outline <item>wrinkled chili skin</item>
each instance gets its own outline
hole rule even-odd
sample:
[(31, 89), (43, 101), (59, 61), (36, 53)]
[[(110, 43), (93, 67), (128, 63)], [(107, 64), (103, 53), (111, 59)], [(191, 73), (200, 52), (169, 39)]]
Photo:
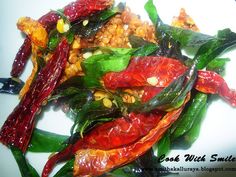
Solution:
[[(105, 9), (109, 7), (113, 4), (113, 0), (78, 0), (69, 4), (63, 8), (64, 15), (68, 18), (70, 22), (72, 22), (81, 18), (89, 16), (97, 12)], [(18, 51), (13, 63), (11, 72), (11, 76), (15, 77), (19, 77), (22, 73), (29, 58), (31, 54), (31, 42), (30, 40), (27, 36), (22, 45)], [(51, 11), (39, 18), (38, 21), (46, 28), (47, 32), (49, 32), (55, 27), (57, 22), (60, 17), (58, 13), (54, 11)]]
[(180, 61), (173, 59), (157, 56), (158, 57), (149, 56), (147, 57), (136, 57), (132, 59), (129, 65), (124, 71), (118, 72), (111, 72), (104, 75), (103, 79), (105, 87), (109, 89), (115, 89), (124, 87), (129, 87), (150, 86), (147, 79), (154, 77), (158, 80), (157, 81), (156, 87), (166, 87), (172, 80), (181, 75), (186, 71), (187, 67), (183, 65)]
[[(141, 101), (146, 101), (156, 94), (160, 92), (161, 89), (168, 86), (171, 82), (184, 73), (188, 69), (180, 61), (173, 59), (159, 56), (157, 57), (137, 57), (132, 59), (128, 67), (124, 70), (120, 72), (111, 72), (104, 75), (102, 79), (103, 79), (105, 87), (109, 89), (125, 88), (140, 87), (144, 87), (144, 94)], [(198, 75), (196, 81), (194, 88), (204, 93), (218, 94), (233, 106), (236, 106), (236, 91), (229, 88), (227, 84), (222, 77), (218, 74), (212, 71), (205, 71), (199, 70), (197, 74)], [(152, 78), (153, 76), (156, 80), (155, 85), (151, 85), (148, 81), (148, 78)]]
[(24, 42), (17, 53), (13, 62), (12, 67), (11, 73), (10, 73), (12, 77), (19, 77), (22, 73), (24, 69), (28, 59), (30, 57), (32, 48), (31, 45), (31, 41), (27, 36), (25, 40), (24, 41)]
[(3, 144), (8, 145), (12, 145), (19, 148), (24, 152), (26, 151), (34, 127), (35, 121), (34, 116), (40, 108), (42, 104), (52, 92), (59, 80), (62, 72), (65, 67), (69, 52), (69, 44), (65, 38), (58, 46), (54, 53), (52, 57), (43, 69), (39, 73), (36, 79), (32, 84), (29, 90), (25, 95), (20, 102), (9, 116), (1, 129), (0, 134), (0, 140)]
[(232, 89), (230, 89), (224, 79), (218, 74), (212, 71), (198, 71), (198, 78), (196, 84), (195, 83), (195, 88), (199, 91), (204, 92), (202, 93), (218, 94), (222, 97), (233, 106), (236, 106), (236, 91)]
[(90, 148), (95, 149), (108, 150), (116, 148), (120, 148), (133, 143), (137, 141), (148, 133), (152, 129), (155, 127), (163, 116), (163, 112), (152, 111), (154, 112), (138, 114), (131, 113), (126, 117), (122, 117), (110, 122), (105, 123), (95, 128), (74, 144), (69, 146), (65, 149), (57, 154), (56, 154), (49, 159), (45, 166), (42, 174), (43, 177), (47, 177), (55, 164), (62, 161), (70, 158), (80, 149), (85, 149)]
[[(98, 176), (115, 168), (122, 166), (131, 162), (136, 159), (150, 149), (163, 135), (166, 131), (178, 118), (184, 107), (178, 109), (168, 113), (162, 118), (160, 122), (143, 137), (137, 141), (128, 145), (108, 150), (102, 150), (98, 149), (90, 148), (79, 149), (76, 153), (73, 176)], [(186, 103), (189, 99), (189, 96), (186, 101)]]

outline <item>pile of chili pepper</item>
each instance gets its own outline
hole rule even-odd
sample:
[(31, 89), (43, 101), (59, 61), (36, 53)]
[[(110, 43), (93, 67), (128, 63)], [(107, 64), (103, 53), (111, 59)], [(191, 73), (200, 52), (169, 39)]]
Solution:
[[(197, 139), (201, 120), (204, 116), (211, 94), (218, 95), (232, 106), (236, 107), (236, 91), (229, 88), (222, 76), (222, 72), (228, 59), (216, 58), (228, 48), (236, 44), (236, 34), (229, 29), (220, 30), (216, 36), (211, 36), (188, 30), (170, 26), (162, 22), (157, 12), (152, 0), (147, 1), (145, 8), (156, 30), (155, 34), (159, 42), (155, 44), (136, 36), (130, 36), (129, 41), (132, 47), (124, 49), (107, 47), (100, 47), (85, 49), (90, 51), (101, 50), (101, 54), (93, 55), (82, 62), (84, 76), (75, 76), (61, 83), (59, 82), (67, 61), (71, 42), (68, 34), (77, 35), (93, 35), (114, 15), (121, 12), (112, 10), (113, 0), (78, 0), (57, 11), (51, 11), (33, 23), (45, 29), (45, 33), (55, 30), (58, 20), (63, 19), (72, 25), (66, 35), (60, 37), (55, 44), (56, 48), (47, 46), (40, 49), (40, 56), (44, 52), (53, 51), (50, 60), (39, 68), (28, 90), (22, 98), (20, 102), (6, 120), (0, 131), (0, 142), (10, 147), (21, 170), (22, 176), (38, 176), (37, 172), (25, 159), (24, 155), (27, 151), (38, 152), (57, 152), (49, 158), (44, 167), (41, 177), (47, 177), (57, 163), (67, 161), (66, 165), (61, 168), (54, 176), (96, 176), (117, 173), (121, 169), (127, 166), (131, 168), (139, 166), (142, 172), (141, 162), (144, 156), (152, 151), (154, 146), (158, 145), (158, 155), (167, 153), (171, 148), (171, 144), (184, 138), (183, 143), (190, 145)], [(65, 110), (65, 114), (73, 120), (74, 124), (71, 130), (71, 136), (62, 136), (36, 129), (35, 125), (38, 113), (46, 101)], [(35, 44), (30, 32), (19, 50), (13, 64), (11, 75), (17, 78), (21, 74)], [(85, 34), (79, 29), (83, 18), (93, 18), (102, 14), (107, 18), (98, 18), (96, 28)], [(192, 47), (198, 49), (193, 58), (183, 55), (181, 50), (187, 47)], [(102, 92), (104, 96), (100, 99), (96, 99), (96, 92)], [(125, 96), (131, 98), (131, 102), (124, 101)]]

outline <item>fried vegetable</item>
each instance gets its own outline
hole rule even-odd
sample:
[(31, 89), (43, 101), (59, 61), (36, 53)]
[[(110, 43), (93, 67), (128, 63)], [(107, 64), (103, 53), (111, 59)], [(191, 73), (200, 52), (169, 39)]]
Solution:
[(22, 31), (28, 35), (28, 36), (35, 45), (42, 48), (45, 48), (47, 44), (48, 39), (48, 35), (46, 30), (43, 26), (43, 25), (39, 23), (39, 22), (28, 17), (22, 17), (18, 20), (17, 24), (17, 27)]
[(22, 177), (39, 177), (38, 173), (37, 172), (27, 161), (24, 154), (23, 154), (21, 150), (15, 147), (10, 147), (12, 153), (17, 163), (21, 173)]
[(233, 32), (229, 29), (219, 30), (216, 39), (209, 40), (208, 42), (203, 44), (199, 49), (194, 57), (194, 62), (197, 62), (197, 67), (198, 69), (202, 69), (209, 63), (219, 55), (227, 49), (236, 45), (236, 33)]
[(40, 108), (42, 104), (52, 92), (58, 82), (61, 75), (62, 71), (66, 64), (67, 59), (69, 52), (69, 46), (66, 40), (63, 40), (60, 44), (57, 49), (54, 53), (52, 57), (46, 65), (39, 73), (36, 79), (32, 85), (31, 85), (30, 89), (21, 100), (20, 102), (13, 111), (8, 117), (1, 129), (0, 134), (0, 140), (3, 144), (16, 146), (24, 152), (25, 152), (28, 146), (33, 130), (35, 123), (35, 115)]
[(31, 140), (29, 144), (28, 151), (33, 152), (56, 152), (64, 148), (66, 145), (65, 141), (68, 139), (68, 136), (62, 135), (57, 134), (45, 131), (39, 129), (35, 129), (32, 135), (32, 136)]
[(175, 125), (172, 129), (172, 130), (171, 138), (174, 140), (179, 137), (183, 135), (191, 129), (194, 123), (198, 118), (200, 113), (201, 113), (202, 108), (204, 108), (206, 104), (207, 100), (207, 95), (202, 93), (198, 93), (194, 98), (190, 104), (190, 106), (181, 116), (175, 124)]
[(0, 93), (18, 94), (22, 88), (24, 84), (24, 82), (17, 78), (0, 78), (0, 82), (2, 85), (0, 89)]

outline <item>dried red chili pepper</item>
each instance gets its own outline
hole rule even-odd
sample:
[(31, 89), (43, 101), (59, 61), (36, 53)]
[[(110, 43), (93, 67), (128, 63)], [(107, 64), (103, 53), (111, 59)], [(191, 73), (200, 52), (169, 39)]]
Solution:
[[(148, 100), (150, 96), (157, 94), (160, 90), (154, 87), (158, 87), (162, 88), (167, 86), (175, 79), (179, 76), (183, 74), (187, 69), (181, 62), (174, 59), (167, 58), (157, 56), (159, 57), (137, 57), (132, 59), (128, 67), (124, 71), (118, 72), (111, 72), (104, 75), (103, 78), (104, 84), (106, 88), (113, 89), (129, 87), (142, 86), (156, 86), (150, 88), (144, 92), (145, 94), (142, 101)], [(230, 89), (222, 77), (216, 73), (212, 71), (198, 71), (198, 77), (195, 84), (195, 88), (200, 91), (205, 93), (218, 94), (231, 104), (232, 106), (236, 106), (236, 91)], [(148, 77), (156, 80), (152, 83), (149, 83)], [(151, 85), (154, 83), (156, 85)]]
[(109, 7), (113, 4), (114, 0), (78, 0), (76, 1), (71, 3), (66, 6), (65, 6), (64, 10), (64, 14), (68, 17), (68, 19), (72, 22), (78, 19), (78, 18), (85, 17), (100, 11), (105, 9)]
[(184, 73), (186, 71), (187, 67), (183, 65), (180, 61), (168, 58), (157, 56), (158, 57), (149, 56), (147, 57), (136, 57), (132, 59), (129, 65), (124, 71), (118, 72), (111, 72), (106, 74), (103, 78), (104, 83), (105, 87), (111, 89), (115, 89), (123, 87), (127, 87), (150, 86), (150, 83), (148, 82), (148, 78), (153, 78), (157, 81), (155, 85), (157, 87), (165, 87), (177, 77)]
[[(64, 7), (64, 11), (63, 11), (65, 16), (68, 17), (69, 21), (72, 22), (81, 18), (84, 17), (88, 16), (97, 12), (105, 9), (109, 7), (113, 4), (113, 0), (78, 0), (76, 1), (71, 3)], [(27, 37), (18, 52), (15, 58), (12, 66), (11, 75), (15, 77), (18, 77), (22, 73), (28, 59), (31, 54), (31, 42), (29, 38)], [(53, 11), (52, 11), (39, 18), (39, 20), (38, 21), (45, 27), (48, 32), (55, 27), (55, 26), (57, 22), (60, 17), (58, 13)]]
[[(165, 132), (172, 124), (172, 123), (176, 121), (183, 109), (183, 105), (182, 107), (166, 114), (154, 128), (149, 131), (146, 135), (135, 142), (121, 147), (108, 150), (104, 150), (91, 148), (86, 148), (80, 149), (76, 152), (76, 156), (74, 166), (74, 171), (73, 176), (98, 176), (117, 167), (127, 164), (134, 160), (143, 154), (153, 146), (162, 136)], [(189, 99), (189, 96), (186, 100), (186, 103)]]
[(0, 140), (3, 144), (16, 146), (24, 152), (26, 151), (33, 129), (35, 121), (34, 117), (36, 113), (40, 108), (42, 104), (52, 92), (59, 80), (60, 76), (62, 72), (65, 67), (68, 56), (69, 50), (69, 44), (65, 38), (58, 46), (54, 53), (52, 57), (43, 69), (39, 73), (36, 79), (31, 86), (29, 90), (22, 99), (18, 105), (14, 110), (9, 116), (1, 129), (0, 134)]
[(217, 94), (218, 94), (222, 97), (233, 106), (236, 106), (236, 91), (232, 89), (230, 89), (224, 79), (218, 74), (212, 71), (198, 71), (198, 78), (195, 85), (195, 88), (200, 91), (204, 93)]
[(69, 145), (66, 149), (51, 157), (44, 167), (43, 173), (42, 177), (47, 177), (55, 164), (58, 162), (71, 158), (79, 149), (95, 149), (106, 150), (123, 147), (128, 145), (137, 141), (144, 136), (157, 125), (160, 120), (163, 116), (163, 112), (152, 111), (154, 112), (138, 114), (131, 113), (126, 117), (118, 118), (113, 121), (105, 123), (97, 127), (87, 134), (83, 138), (79, 140), (73, 145)]
[(12, 65), (11, 76), (16, 77), (20, 76), (22, 73), (24, 69), (28, 59), (30, 57), (32, 48), (31, 47), (31, 41), (27, 36), (25, 40), (24, 41), (24, 42), (17, 53), (15, 57), (14, 61)]

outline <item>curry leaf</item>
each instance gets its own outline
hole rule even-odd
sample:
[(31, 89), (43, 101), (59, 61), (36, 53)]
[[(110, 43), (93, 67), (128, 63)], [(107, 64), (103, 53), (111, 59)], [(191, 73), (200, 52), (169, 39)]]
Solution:
[(209, 62), (206, 68), (208, 70), (214, 71), (218, 73), (219, 74), (223, 74), (224, 72), (226, 63), (230, 61), (230, 59), (228, 58), (217, 58), (213, 59), (210, 63)]
[(103, 101), (104, 100), (100, 100), (96, 101), (91, 101), (83, 105), (80, 109), (73, 109), (75, 122), (73, 127), (72, 128), (72, 135), (74, 130), (76, 127), (76, 132), (80, 132), (81, 137), (82, 136), (85, 130), (90, 127), (93, 123), (104, 122), (112, 120), (112, 118), (104, 118), (104, 116), (108, 116), (113, 114), (117, 112), (117, 107), (113, 104), (111, 108), (104, 106)]
[(131, 56), (129, 55), (122, 55), (118, 54), (116, 55), (104, 54), (100, 54), (98, 55), (94, 55), (85, 60), (82, 64), (83, 69), (84, 67), (85, 74), (84, 81), (88, 87), (97, 86), (101, 85), (100, 84), (99, 81), (102, 76), (103, 75), (108, 72), (112, 71), (116, 72), (121, 71), (127, 67)]
[(215, 38), (215, 37), (208, 35), (197, 32), (195, 32), (191, 30), (175, 27), (169, 25), (163, 24), (159, 26), (160, 30), (161, 30), (170, 35), (176, 41), (180, 42), (182, 48), (185, 47), (199, 47), (203, 44)]
[(64, 143), (68, 137), (69, 136), (61, 135), (53, 133), (38, 129), (35, 129), (32, 136), (28, 149), (28, 151), (33, 152), (56, 152), (62, 149), (67, 145)]
[(202, 93), (197, 93), (196, 95), (189, 104), (190, 106), (182, 113), (180, 117), (177, 121), (172, 128), (171, 139), (174, 140), (179, 137), (183, 135), (190, 130), (194, 123), (197, 118), (198, 120), (199, 114), (204, 106), (206, 105), (207, 99), (207, 95)]
[(157, 11), (155, 5), (153, 4), (153, 0), (148, 0), (144, 7), (147, 12), (149, 16), (149, 17), (154, 25), (157, 23), (158, 17)]
[(73, 176), (73, 172), (74, 158), (70, 160), (52, 177), (71, 177)]
[(13, 155), (17, 163), (21, 173), (22, 177), (39, 177), (38, 173), (37, 172), (29, 163), (26, 159), (25, 156), (22, 151), (15, 147), (11, 146), (10, 148)]
[(231, 47), (235, 46), (236, 42), (236, 33), (233, 32), (229, 29), (223, 29), (225, 30), (220, 30), (217, 35), (217, 39), (213, 39), (202, 45), (197, 52), (194, 58), (194, 62), (197, 62), (197, 67), (198, 69), (202, 69), (215, 58), (227, 49)]

